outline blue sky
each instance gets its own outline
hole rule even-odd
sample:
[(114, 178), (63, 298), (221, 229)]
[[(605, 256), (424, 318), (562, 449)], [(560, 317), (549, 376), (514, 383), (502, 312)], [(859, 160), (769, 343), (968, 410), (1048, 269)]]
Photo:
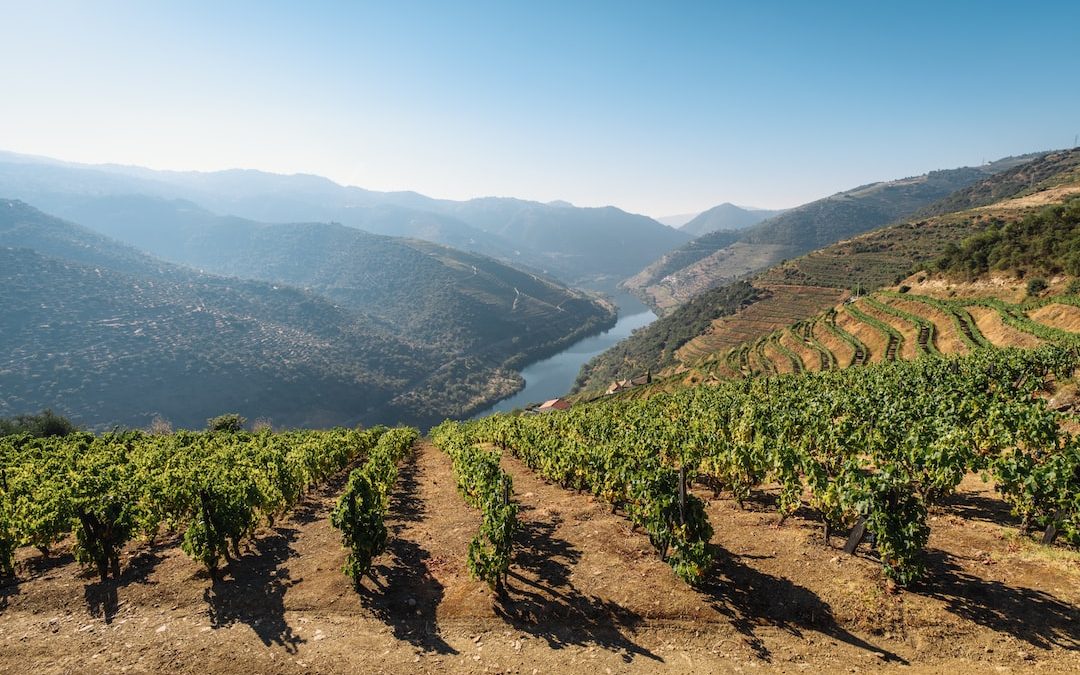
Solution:
[(0, 148), (76, 161), (128, 163), (161, 168), (210, 170), (237, 167), (318, 174), (374, 190), (408, 189), (454, 199), (493, 195), (616, 206), (656, 216), (701, 210), (724, 201), (764, 207), (791, 206), (864, 183), (1072, 144), (1080, 126), (1080, 8), (1078, 2), (490, 2), (12, 2), (0, 2)]

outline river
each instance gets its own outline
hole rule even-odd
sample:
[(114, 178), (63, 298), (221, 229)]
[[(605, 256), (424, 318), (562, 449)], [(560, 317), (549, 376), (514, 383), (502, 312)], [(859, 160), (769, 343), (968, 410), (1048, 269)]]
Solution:
[(621, 294), (616, 298), (620, 315), (615, 325), (603, 333), (582, 339), (556, 354), (526, 367), (521, 373), (525, 381), (525, 387), (515, 394), (498, 402), (491, 407), (475, 415), (477, 417), (524, 407), (529, 404), (556, 398), (566, 394), (572, 388), (582, 365), (630, 335), (632, 331), (650, 324), (657, 317), (647, 307), (631, 296)]

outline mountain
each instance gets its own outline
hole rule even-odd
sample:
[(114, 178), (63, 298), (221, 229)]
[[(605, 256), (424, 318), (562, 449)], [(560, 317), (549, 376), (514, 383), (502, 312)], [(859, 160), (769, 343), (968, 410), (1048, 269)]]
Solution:
[(678, 229), (700, 214), (697, 212), (693, 213), (679, 214), (659, 217), (655, 219), (661, 223), (670, 227)]
[(669, 311), (699, 292), (767, 268), (782, 261), (846, 238), (898, 221), (976, 182), (1029, 161), (1038, 155), (1004, 158), (985, 166), (936, 171), (914, 177), (864, 185), (791, 209), (739, 232), (717, 231), (700, 237), (678, 249), (671, 251), (625, 282), (624, 287), (661, 312)]
[(680, 230), (697, 237), (713, 232), (723, 230), (741, 230), (784, 212), (780, 210), (747, 209), (728, 203), (723, 203), (701, 213), (680, 227)]
[[(180, 425), (199, 425), (209, 415), (236, 407), (249, 417), (269, 416), (279, 423), (305, 425), (395, 420), (426, 424), (464, 414), (514, 390), (521, 382), (514, 370), (614, 321), (613, 309), (579, 292), (486, 258), (427, 243), (380, 237), (335, 224), (267, 225), (203, 214), (205, 228), (174, 231), (163, 242), (176, 246), (175, 261), (202, 255), (203, 265), (233, 276), (211, 276), (148, 256), (90, 230), (47, 215), (23, 203), (0, 200), (0, 246), (5, 246), (4, 306), (8, 309), (2, 344), (12, 345), (17, 360), (4, 367), (3, 408), (9, 414), (56, 406), (86, 424), (141, 423), (157, 411)], [(43, 364), (62, 357), (68, 371), (54, 384)], [(199, 391), (210, 382), (218, 389), (201, 397)], [(154, 374), (144, 382), (138, 379), (141, 370)], [(242, 273), (257, 280), (234, 279)]]
[(91, 201), (113, 197), (144, 197), (187, 201), (210, 213), (233, 215), (260, 222), (334, 222), (378, 234), (422, 239), (489, 256), (559, 278), (574, 285), (608, 291), (661, 254), (688, 241), (691, 237), (644, 216), (630, 214), (613, 207), (579, 208), (562, 201), (548, 204), (509, 198), (481, 198), (462, 202), (434, 199), (412, 192), (376, 192), (337, 184), (318, 176), (300, 175), (287, 176), (247, 170), (233, 170), (207, 173), (162, 171), (111, 165), (84, 165), (0, 152), (0, 193), (34, 204), (46, 211), (81, 222)]
[(514, 268), (487, 257), (422, 241), (376, 235), (338, 224), (322, 223), (265, 224), (236, 217), (218, 216), (191, 203), (147, 197), (104, 197), (69, 200), (69, 210), (85, 214), (87, 224), (107, 235), (133, 245), (163, 259), (216, 274), (281, 283), (307, 289), (343, 306), (380, 318), (402, 334), (452, 353), (481, 351), (494, 362), (532, 360), (533, 353), (547, 352), (567, 338), (597, 329), (610, 317), (591, 297), (536, 274)]
[[(696, 368), (702, 363), (711, 363), (709, 373), (725, 364), (715, 362), (738, 347), (753, 344), (771, 353), (778, 362), (786, 357), (779, 348), (755, 342), (776, 330), (783, 330), (835, 306), (855, 288), (863, 292), (899, 283), (917, 268), (948, 255), (971, 258), (977, 243), (990, 244), (999, 224), (1017, 222), (1040, 209), (1080, 196), (1080, 149), (1042, 153), (984, 178), (920, 209), (914, 217), (821, 248), (761, 271), (749, 279), (754, 295), (752, 303), (744, 301), (744, 280), (723, 284), (697, 296), (584, 366), (575, 388), (590, 392), (602, 391), (611, 381), (639, 376), (648, 368), (655, 375)], [(1060, 236), (1056, 236), (1054, 245), (1047, 248), (1061, 258)], [(1021, 240), (1026, 235), (1006, 229)], [(707, 324), (700, 323), (705, 315), (713, 318)]]
[(443, 212), (522, 247), (523, 261), (577, 285), (611, 291), (617, 283), (655, 258), (657, 251), (667, 251), (692, 238), (645, 216), (630, 214), (614, 207), (587, 208), (556, 206), (505, 198), (482, 198), (459, 203), (443, 202)]

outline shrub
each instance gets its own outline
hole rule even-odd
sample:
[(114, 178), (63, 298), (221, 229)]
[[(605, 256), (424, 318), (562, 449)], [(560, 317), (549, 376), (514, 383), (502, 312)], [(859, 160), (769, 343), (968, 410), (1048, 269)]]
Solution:
[(242, 431), (247, 419), (236, 413), (228, 413), (209, 419), (207, 429), (212, 432), (223, 432), (234, 433)]
[(77, 427), (67, 418), (53, 413), (49, 408), (36, 415), (22, 415), (7, 419), (0, 419), (0, 436), (12, 435), (25, 433), (35, 437), (63, 437), (77, 431)]

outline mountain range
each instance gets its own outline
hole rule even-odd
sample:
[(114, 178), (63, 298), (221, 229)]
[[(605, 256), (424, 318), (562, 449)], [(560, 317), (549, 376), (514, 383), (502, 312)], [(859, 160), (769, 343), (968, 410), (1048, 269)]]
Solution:
[[(486, 257), (425, 242), (390, 238), (332, 224), (269, 225), (199, 213), (204, 225), (174, 230), (169, 219), (154, 220), (141, 232), (169, 232), (159, 240), (175, 245), (171, 263), (93, 231), (44, 213), (18, 200), (0, 200), (0, 239), (4, 260), (0, 297), (6, 309), (0, 325), (0, 341), (11, 356), (0, 367), (0, 416), (53, 406), (83, 424), (144, 424), (156, 413), (181, 426), (199, 426), (211, 415), (234, 409), (250, 417), (268, 416), (279, 424), (309, 426), (394, 420), (425, 424), (468, 413), (521, 386), (516, 369), (614, 322), (614, 306), (535, 274), (521, 271)], [(201, 272), (176, 262), (200, 263)]]
[[(692, 236), (648, 218), (612, 207), (578, 208), (563, 202), (545, 203), (509, 198), (481, 198), (464, 201), (438, 200), (413, 192), (377, 192), (337, 184), (322, 177), (306, 175), (287, 176), (248, 170), (209, 172), (175, 172), (114, 165), (82, 165), (0, 151), (0, 194), (30, 203), (46, 212), (97, 228), (119, 206), (115, 198), (136, 196), (189, 202), (210, 213), (272, 223), (303, 222), (335, 222), (375, 234), (421, 239), (496, 258), (518, 267), (553, 276), (572, 286), (608, 291), (665, 252), (689, 241)], [(138, 201), (123, 205), (128, 222), (148, 221), (160, 214), (153, 209), (142, 213)], [(171, 216), (179, 224), (188, 214), (183, 207)]]
[(952, 194), (981, 180), (1029, 161), (1037, 155), (1005, 158), (982, 166), (934, 171), (918, 176), (866, 184), (783, 212), (742, 230), (720, 230), (709, 233), (661, 256), (647, 267), (624, 282), (623, 286), (660, 312), (667, 312), (700, 292), (767, 268), (784, 260), (905, 218)]

